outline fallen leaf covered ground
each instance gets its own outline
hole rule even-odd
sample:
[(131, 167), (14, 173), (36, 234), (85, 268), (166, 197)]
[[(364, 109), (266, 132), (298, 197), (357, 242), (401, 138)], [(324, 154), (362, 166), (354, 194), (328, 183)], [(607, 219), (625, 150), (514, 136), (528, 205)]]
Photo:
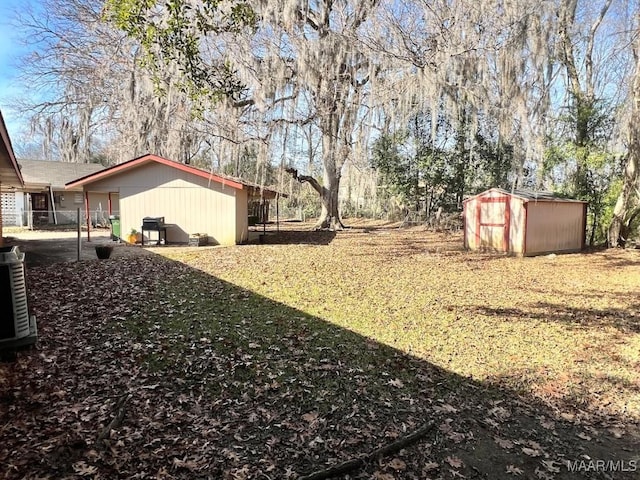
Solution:
[(36, 349), (20, 352), (16, 362), (0, 364), (0, 457), (4, 478), (149, 478), (294, 479), (368, 454), (426, 425), (433, 426), (422, 439), (390, 455), (373, 460), (342, 478), (381, 479), (521, 478), (526, 479), (602, 478), (633, 479), (640, 471), (638, 424), (640, 417), (640, 252), (610, 251), (522, 259), (463, 252), (459, 235), (436, 234), (417, 229), (368, 227), (338, 232), (285, 232), (265, 237), (267, 244), (220, 248), (157, 248), (154, 255), (116, 255), (110, 260), (59, 264), (28, 268), (30, 308), (38, 319), (40, 338)]

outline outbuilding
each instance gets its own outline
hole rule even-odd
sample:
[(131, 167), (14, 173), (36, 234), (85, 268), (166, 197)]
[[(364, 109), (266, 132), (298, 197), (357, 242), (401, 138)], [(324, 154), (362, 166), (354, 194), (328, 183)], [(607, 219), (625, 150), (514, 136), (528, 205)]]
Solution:
[(565, 198), (546, 192), (536, 192), (521, 190), (508, 191), (497, 188), (493, 188), (467, 199), (463, 203), (464, 231), (464, 247), (471, 250), (493, 251), (525, 256), (552, 253), (564, 253), (581, 251), (585, 246), (586, 236), (587, 202)]
[[(240, 244), (248, 241), (248, 226), (249, 206), (257, 201), (263, 203), (278, 197), (277, 192), (241, 180), (228, 178), (191, 166), (154, 155), (148, 154), (72, 181), (66, 184), (67, 189), (82, 187), (87, 205), (94, 194), (107, 194), (109, 213), (119, 213), (120, 233), (124, 238), (134, 229), (140, 234), (146, 218), (163, 219), (162, 232), (166, 243), (188, 243), (193, 235), (207, 235), (208, 243), (224, 245)], [(155, 232), (153, 240), (160, 240), (160, 232)]]

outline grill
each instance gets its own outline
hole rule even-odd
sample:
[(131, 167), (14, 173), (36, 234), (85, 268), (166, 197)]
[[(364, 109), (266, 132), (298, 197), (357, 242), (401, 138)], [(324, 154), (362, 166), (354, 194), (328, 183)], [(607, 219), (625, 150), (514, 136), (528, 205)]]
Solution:
[[(164, 221), (164, 217), (144, 217), (142, 224), (142, 237), (141, 242), (144, 247), (145, 240), (145, 232), (151, 232), (153, 231), (158, 232), (158, 236), (157, 240), (156, 245), (160, 245), (162, 240), (164, 239), (164, 243), (166, 243), (166, 227)], [(148, 240), (151, 240), (150, 235)]]
[(142, 229), (149, 231), (159, 231), (164, 228), (164, 217), (144, 217), (143, 222)]

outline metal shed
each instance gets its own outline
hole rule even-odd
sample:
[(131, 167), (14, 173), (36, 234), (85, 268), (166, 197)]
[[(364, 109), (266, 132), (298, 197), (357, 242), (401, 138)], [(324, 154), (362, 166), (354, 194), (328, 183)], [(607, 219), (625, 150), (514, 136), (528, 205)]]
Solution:
[(563, 198), (550, 193), (519, 190), (508, 191), (497, 188), (493, 188), (467, 199), (463, 203), (464, 231), (464, 244), (466, 249), (502, 252), (525, 256), (552, 253), (581, 251), (585, 246), (586, 234), (587, 203), (583, 201)]

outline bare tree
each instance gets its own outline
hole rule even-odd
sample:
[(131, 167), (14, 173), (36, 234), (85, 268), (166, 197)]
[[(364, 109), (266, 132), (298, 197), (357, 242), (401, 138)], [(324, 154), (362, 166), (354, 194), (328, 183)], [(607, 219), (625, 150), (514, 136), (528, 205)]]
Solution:
[(15, 21), (33, 51), (22, 59), (20, 79), (32, 94), (15, 100), (16, 108), (31, 120), (32, 132), (42, 136), (45, 155), (65, 161), (82, 162), (100, 160), (117, 163), (151, 151), (187, 163), (198, 150), (200, 140), (190, 127), (194, 105), (175, 79), (176, 75), (169, 68), (156, 78), (138, 62), (140, 46), (111, 25), (103, 21), (103, 2), (99, 0), (46, 0), (38, 13), (27, 9), (19, 13)]

